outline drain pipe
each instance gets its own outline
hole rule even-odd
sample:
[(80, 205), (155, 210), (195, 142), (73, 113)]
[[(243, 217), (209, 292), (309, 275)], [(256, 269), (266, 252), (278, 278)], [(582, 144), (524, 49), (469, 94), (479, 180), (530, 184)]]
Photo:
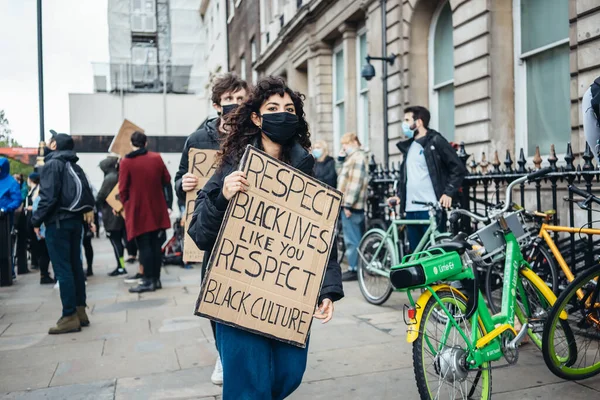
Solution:
[[(383, 62), (382, 74), (383, 94), (383, 102), (384, 116), (383, 120), (384, 146), (383, 152), (384, 158), (384, 162), (386, 166), (389, 164), (389, 146), (388, 139), (389, 135), (388, 122), (388, 86), (387, 82), (388, 76), (388, 62)], [(387, 14), (386, 7), (386, 0), (381, 0), (382, 30), (382, 56), (387, 57), (387, 30), (386, 15)]]

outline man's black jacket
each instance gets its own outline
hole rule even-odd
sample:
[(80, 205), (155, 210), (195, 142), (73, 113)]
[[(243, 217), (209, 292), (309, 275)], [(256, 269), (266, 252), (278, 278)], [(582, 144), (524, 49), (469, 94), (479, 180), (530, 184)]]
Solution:
[[(222, 194), (223, 180), (230, 174), (238, 169), (238, 162), (226, 163), (218, 169), (200, 192), (197, 198), (193, 215), (188, 232), (200, 249), (205, 251), (204, 255), (203, 268), (207, 265), (212, 250), (217, 238), (226, 210), (228, 202)], [(325, 297), (335, 302), (344, 296), (341, 277), (341, 269), (337, 259), (337, 248), (334, 243), (329, 259), (319, 297), (319, 305)], [(313, 156), (298, 144), (295, 144), (290, 153), (290, 165), (309, 175), (314, 177), (313, 170), (315, 161)]]
[(44, 164), (40, 172), (40, 188), (39, 193), (40, 201), (37, 209), (33, 214), (31, 222), (34, 227), (40, 227), (42, 223), (49, 224), (64, 220), (77, 218), (82, 220), (82, 214), (61, 210), (61, 195), (62, 185), (66, 162), (76, 163), (79, 159), (73, 150), (56, 150), (44, 157)]
[[(423, 150), (429, 173), (437, 199), (439, 200), (444, 194), (455, 199), (467, 171), (463, 163), (458, 157), (455, 150), (443, 136), (435, 130), (429, 129), (424, 139)], [(403, 153), (403, 159), (400, 170), (401, 176), (398, 192), (401, 202), (401, 212), (404, 213), (406, 208), (406, 190), (407, 184), (406, 161), (408, 150), (415, 139), (411, 138), (397, 143), (397, 147)]]
[(190, 148), (200, 149), (217, 150), (220, 148), (219, 135), (218, 131), (219, 117), (211, 120), (208, 120), (200, 126), (200, 128), (189, 136), (185, 143), (178, 170), (175, 176), (175, 190), (178, 197), (181, 201), (185, 201), (186, 193), (182, 188), (182, 178), (184, 174), (188, 172), (189, 166), (188, 152)]

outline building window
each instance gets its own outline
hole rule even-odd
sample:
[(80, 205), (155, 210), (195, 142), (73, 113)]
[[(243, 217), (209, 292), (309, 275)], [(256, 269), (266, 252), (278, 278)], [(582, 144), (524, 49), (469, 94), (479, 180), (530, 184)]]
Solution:
[(571, 128), (570, 111), (570, 89), (568, 0), (514, 0), (513, 6), (515, 22), (515, 89), (516, 147), (526, 149), (528, 155), (533, 155), (537, 145), (543, 153), (549, 152), (550, 144), (557, 144), (569, 141)]
[(229, 4), (228, 9), (229, 15), (227, 21), (228, 25), (232, 20), (233, 18), (235, 13), (235, 9), (234, 0), (229, 0)]
[(337, 154), (339, 150), (341, 136), (345, 133), (345, 108), (344, 101), (345, 89), (344, 84), (345, 80), (344, 59), (344, 52), (342, 46), (334, 51), (333, 62), (333, 97), (334, 119), (333, 123), (334, 131), (334, 149)]
[(254, 38), (252, 38), (250, 43), (251, 51), (251, 61), (252, 63), (256, 62), (257, 58), (257, 53), (256, 42)]
[(147, 33), (155, 33), (157, 29), (156, 22), (156, 0), (131, 0), (131, 28), (132, 32)]
[(246, 64), (245, 57), (243, 56), (241, 56), (240, 61), (240, 75), (241, 79), (246, 80)]
[(252, 71), (252, 83), (256, 84), (258, 80), (258, 73), (254, 68)]
[(450, 2), (446, 1), (435, 11), (430, 30), (429, 43), (429, 49), (430, 59), (429, 68), (430, 96), (431, 127), (438, 130), (448, 141), (453, 141), (455, 128), (454, 111), (454, 73), (452, 12)]
[[(369, 137), (369, 113), (368, 90), (367, 81), (358, 74), (357, 75), (357, 91), (358, 95), (357, 108), (357, 134), (363, 146), (368, 147)], [(356, 54), (357, 56), (357, 71), (361, 71), (362, 67), (366, 61), (367, 53), (367, 36), (366, 31), (359, 31), (358, 37), (356, 42), (357, 46)]]

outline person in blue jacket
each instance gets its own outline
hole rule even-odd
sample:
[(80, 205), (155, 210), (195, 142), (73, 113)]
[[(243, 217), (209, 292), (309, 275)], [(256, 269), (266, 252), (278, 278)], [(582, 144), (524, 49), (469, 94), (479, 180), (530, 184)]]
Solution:
[[(23, 201), (19, 184), (10, 173), (10, 164), (8, 159), (4, 157), (0, 157), (0, 213), (7, 213), (10, 226), (10, 230), (12, 230), (14, 211), (18, 209)], [(12, 250), (13, 250), (12, 242), (7, 244), (3, 243), (0, 245), (9, 245), (10, 249), (11, 261), (13, 258)], [(13, 279), (15, 278), (14, 265), (13, 266)]]

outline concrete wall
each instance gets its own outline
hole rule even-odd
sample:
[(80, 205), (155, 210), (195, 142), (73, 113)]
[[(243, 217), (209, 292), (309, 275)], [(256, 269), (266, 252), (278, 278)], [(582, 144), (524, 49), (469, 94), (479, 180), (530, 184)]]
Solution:
[(96, 93), (94, 94), (69, 94), (70, 122), (70, 133), (74, 135), (97, 135), (116, 134), (124, 118), (128, 119), (145, 130), (146, 134), (150, 136), (181, 136), (191, 134), (206, 119), (206, 112), (203, 99), (194, 95), (166, 94), (166, 122), (164, 98), (162, 94), (145, 93), (141, 94), (125, 94), (122, 98), (118, 95), (106, 93)]

